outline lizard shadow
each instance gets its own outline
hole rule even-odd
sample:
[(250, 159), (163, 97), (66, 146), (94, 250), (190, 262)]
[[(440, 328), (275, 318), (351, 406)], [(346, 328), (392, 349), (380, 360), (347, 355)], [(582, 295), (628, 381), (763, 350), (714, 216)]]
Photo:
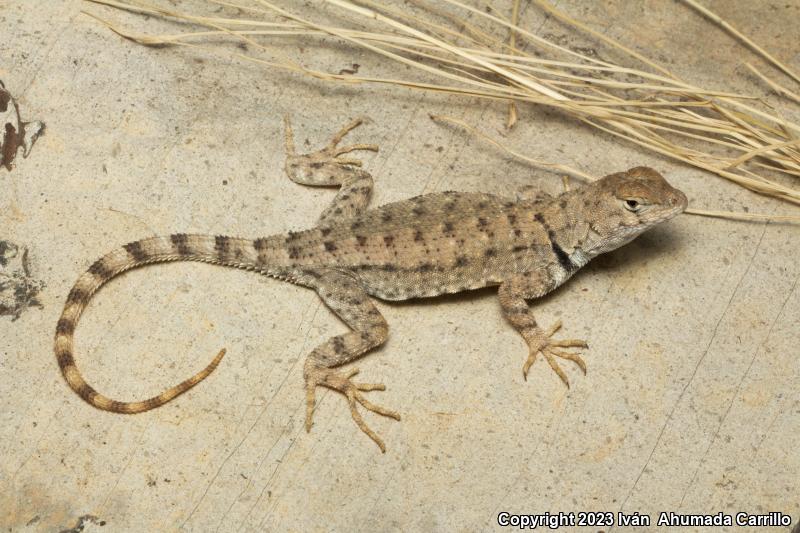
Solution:
[(621, 268), (622, 265), (634, 265), (638, 263), (651, 261), (659, 257), (676, 253), (682, 246), (681, 239), (674, 228), (657, 226), (637, 238), (632, 242), (622, 247), (607, 253), (602, 254), (591, 261), (582, 270), (577, 273), (576, 277), (590, 273), (602, 273), (606, 271)]

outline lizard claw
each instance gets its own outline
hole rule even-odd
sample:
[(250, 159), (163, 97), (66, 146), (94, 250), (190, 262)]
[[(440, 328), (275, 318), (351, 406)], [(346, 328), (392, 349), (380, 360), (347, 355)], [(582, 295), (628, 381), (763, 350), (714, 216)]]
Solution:
[(561, 348), (588, 348), (588, 344), (584, 341), (579, 339), (557, 340), (551, 340), (552, 335), (562, 326), (560, 319), (545, 332), (539, 331), (528, 341), (529, 347), (529, 355), (523, 367), (523, 376), (526, 381), (528, 373), (540, 352), (552, 369), (560, 378), (569, 389), (570, 385), (569, 379), (557, 362), (556, 357), (572, 361), (586, 374), (587, 368), (585, 363), (578, 353), (568, 351)]
[(317, 386), (324, 386), (344, 394), (347, 399), (352, 417), (357, 426), (375, 442), (384, 454), (386, 449), (383, 441), (364, 421), (362, 416), (357, 409), (358, 404), (370, 411), (400, 421), (400, 415), (395, 412), (374, 404), (367, 399), (362, 393), (378, 390), (385, 391), (385, 385), (378, 383), (354, 383), (351, 378), (358, 373), (359, 369), (352, 369), (346, 374), (312, 363), (306, 365), (306, 430), (309, 431), (312, 425), (312, 420), (315, 403), (315, 390)]
[(344, 176), (355, 171), (354, 167), (362, 167), (362, 162), (358, 159), (340, 156), (358, 150), (378, 151), (379, 147), (374, 144), (356, 144), (342, 147), (338, 146), (346, 134), (363, 123), (363, 119), (357, 119), (341, 129), (325, 147), (317, 151), (306, 154), (300, 154), (296, 153), (293, 133), (289, 117), (287, 115), (284, 119), (285, 127), (285, 145), (287, 156), (285, 169), (290, 178), (299, 183), (315, 185), (333, 185), (340, 184)]

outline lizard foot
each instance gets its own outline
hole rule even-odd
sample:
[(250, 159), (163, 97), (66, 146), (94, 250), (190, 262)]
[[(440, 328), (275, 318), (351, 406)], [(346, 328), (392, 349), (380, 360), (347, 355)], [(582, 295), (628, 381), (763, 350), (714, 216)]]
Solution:
[(552, 340), (551, 337), (560, 329), (562, 324), (560, 320), (543, 333), (540, 329), (537, 334), (528, 339), (529, 350), (529, 355), (523, 367), (523, 376), (526, 381), (529, 370), (535, 361), (539, 353), (541, 353), (554, 371), (569, 389), (570, 384), (567, 376), (557, 363), (556, 357), (572, 361), (577, 364), (584, 374), (586, 374), (586, 365), (579, 354), (563, 349), (566, 348), (588, 348), (588, 344), (585, 341), (577, 339), (559, 340)]
[(349, 132), (363, 123), (362, 119), (355, 120), (337, 132), (328, 145), (320, 150), (306, 154), (297, 154), (295, 150), (293, 134), (289, 117), (287, 115), (284, 120), (285, 124), (285, 143), (287, 156), (285, 169), (288, 175), (294, 181), (306, 184), (319, 185), (333, 185), (340, 184), (344, 175), (353, 171), (352, 167), (362, 167), (362, 162), (356, 158), (340, 157), (346, 154), (358, 150), (378, 151), (379, 147), (374, 144), (357, 144), (341, 147), (337, 146)]
[(400, 421), (400, 414), (376, 405), (372, 403), (364, 397), (363, 392), (379, 390), (385, 390), (385, 386), (381, 384), (369, 383), (355, 383), (350, 379), (357, 374), (360, 370), (354, 369), (345, 374), (341, 372), (311, 363), (306, 365), (305, 377), (306, 381), (306, 430), (310, 431), (315, 403), (315, 390), (317, 386), (323, 386), (337, 391), (345, 395), (348, 401), (352, 417), (357, 426), (377, 444), (383, 453), (385, 453), (385, 445), (382, 439), (372, 430), (367, 426), (357, 408), (357, 403), (373, 412)]

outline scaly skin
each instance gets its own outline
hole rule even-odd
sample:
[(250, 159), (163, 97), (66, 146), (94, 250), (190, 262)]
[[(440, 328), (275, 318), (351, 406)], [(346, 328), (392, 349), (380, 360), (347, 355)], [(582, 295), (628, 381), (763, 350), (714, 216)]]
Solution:
[(498, 285), (502, 312), (529, 345), (529, 355), (523, 368), (524, 376), (540, 353), (568, 387), (569, 383), (556, 358), (572, 360), (585, 372), (584, 360), (566, 348), (587, 348), (583, 340), (553, 340), (560, 323), (542, 330), (532, 315), (527, 300), (538, 298), (560, 286), (594, 256), (621, 246), (648, 229), (681, 213), (687, 206), (686, 196), (651, 168), (637, 167), (554, 197), (527, 192), (515, 200), (489, 194), (448, 192), (429, 194), (367, 210), (373, 184), (371, 176), (360, 168), (360, 161), (341, 156), (357, 149), (378, 150), (373, 144), (337, 148), (344, 135), (361, 122), (357, 121), (340, 131), (326, 148), (308, 155), (295, 154), (290, 123), (286, 119), (287, 173), (294, 182), (314, 186), (340, 186), (339, 192), (313, 229), (256, 239), (180, 234), (145, 239), (122, 246), (97, 261), (80, 277), (70, 293), (56, 330), (55, 351), (62, 373), (72, 389), (94, 407), (120, 413), (138, 413), (163, 405), (207, 377), (222, 359), (223, 349), (202, 372), (150, 399), (132, 402), (115, 401), (95, 391), (79, 374), (73, 356), (73, 335), (78, 319), (94, 292), (110, 279), (127, 270), (159, 261), (201, 261), (251, 270), (314, 289), (330, 309), (352, 330), (319, 344), (307, 357), (304, 369), (307, 404), (306, 427), (310, 430), (317, 386), (332, 388), (346, 395), (355, 423), (385, 451), (384, 442), (364, 423), (356, 405), (399, 420), (399, 414), (370, 403), (362, 393), (385, 388), (382, 384), (362, 384), (351, 381), (357, 369), (344, 373), (337, 369), (386, 341), (389, 327), (370, 297), (393, 301), (427, 297)]

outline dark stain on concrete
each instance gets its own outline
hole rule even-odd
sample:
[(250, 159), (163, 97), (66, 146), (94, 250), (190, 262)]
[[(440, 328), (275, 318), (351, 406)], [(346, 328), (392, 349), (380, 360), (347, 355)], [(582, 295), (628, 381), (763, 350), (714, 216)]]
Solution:
[(23, 157), (27, 158), (31, 148), (40, 135), (44, 134), (45, 124), (37, 121), (25, 122), (21, 120), (17, 103), (0, 80), (0, 166), (4, 167), (10, 172), (13, 167), (13, 162), (19, 148), (23, 148)]
[(19, 318), (23, 312), (32, 307), (42, 307), (37, 297), (45, 283), (33, 278), (30, 271), (27, 248), (9, 241), (0, 239), (0, 316), (6, 315), (11, 316), (13, 321)]
[(83, 532), (86, 525), (90, 523), (100, 526), (104, 526), (106, 522), (93, 515), (86, 515), (80, 516), (75, 526), (70, 528), (60, 530), (60, 533), (79, 533)]

